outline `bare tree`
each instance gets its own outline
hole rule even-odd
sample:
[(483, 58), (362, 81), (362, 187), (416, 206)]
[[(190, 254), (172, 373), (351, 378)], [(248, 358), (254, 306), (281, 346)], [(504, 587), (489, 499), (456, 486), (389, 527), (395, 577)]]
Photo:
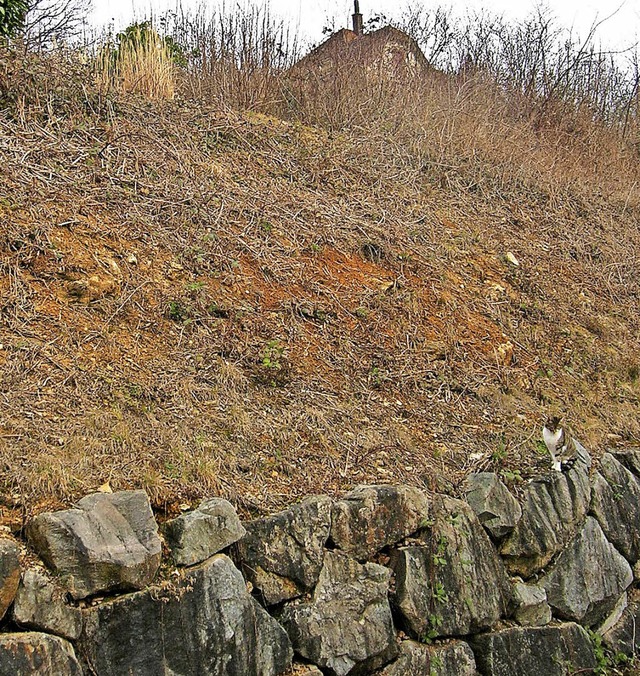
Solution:
[(91, 5), (91, 0), (31, 0), (24, 24), (24, 38), (29, 48), (43, 50), (55, 43), (74, 41), (80, 35)]

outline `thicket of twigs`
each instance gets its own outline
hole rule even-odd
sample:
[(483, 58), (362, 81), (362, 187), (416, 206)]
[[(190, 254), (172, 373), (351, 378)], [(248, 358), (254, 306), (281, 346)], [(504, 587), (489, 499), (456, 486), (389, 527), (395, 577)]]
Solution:
[[(612, 194), (625, 201), (635, 201), (640, 114), (638, 50), (631, 49), (614, 54), (597, 49), (597, 25), (583, 38), (566, 33), (541, 9), (519, 24), (486, 15), (455, 19), (450, 10), (417, 10), (396, 19), (395, 24), (417, 40), (434, 69), (428, 76), (381, 79), (366, 76), (366, 68), (357, 64), (334, 64), (331, 71), (303, 86), (289, 73), (304, 51), (288, 26), (272, 16), (266, 8), (250, 7), (204, 13), (170, 13), (153, 22), (143, 22), (116, 36), (104, 37), (90, 49), (65, 51), (73, 61), (77, 56), (88, 61), (87, 75), (75, 91), (110, 97), (124, 90), (156, 99), (177, 97), (224, 109), (258, 111), (336, 131), (353, 129), (372, 138), (372, 147), (380, 147), (382, 138), (415, 164), (445, 166), (454, 174), (462, 165), (478, 181), (490, 174), (501, 190), (507, 184), (538, 184), (552, 192), (568, 187)], [(3, 97), (21, 97), (20, 88), (26, 83), (25, 100), (30, 88), (16, 67)], [(37, 99), (54, 83), (45, 79), (38, 83)], [(42, 57), (50, 62), (60, 58), (61, 52)], [(370, 22), (371, 30), (382, 24), (380, 16)]]
[(338, 492), (359, 482), (402, 481), (454, 491), (467, 472), (493, 468), (514, 484), (549, 467), (547, 455), (537, 453), (540, 419), (552, 409), (567, 413), (580, 437), (596, 454), (610, 443), (636, 443), (640, 435), (637, 303), (640, 296), (636, 72), (632, 57), (600, 54), (588, 43), (562, 43), (543, 15), (517, 27), (491, 19), (456, 24), (446, 12), (417, 13), (401, 22), (419, 41), (435, 68), (418, 76), (375, 78), (339, 64), (301, 81), (289, 70), (303, 52), (285, 26), (258, 9), (213, 16), (174, 16), (109, 37), (90, 49), (4, 47), (0, 56), (0, 398), (4, 407), (0, 425), (0, 523), (72, 499), (108, 481), (114, 489), (144, 486), (169, 513), (183, 501), (221, 493), (255, 514), (313, 492)]

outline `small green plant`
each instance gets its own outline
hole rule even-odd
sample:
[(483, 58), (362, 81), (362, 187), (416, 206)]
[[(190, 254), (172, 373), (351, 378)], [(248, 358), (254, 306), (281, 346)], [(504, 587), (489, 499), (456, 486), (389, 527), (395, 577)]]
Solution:
[(186, 287), (187, 291), (196, 293), (204, 289), (205, 287), (205, 283), (201, 281), (194, 281), (196, 282), (192, 282), (188, 283)]
[(261, 364), (264, 368), (277, 371), (282, 369), (282, 365), (281, 361), (284, 354), (284, 348), (277, 339), (268, 342), (264, 348), (261, 355)]
[(438, 603), (447, 603), (449, 599), (448, 595), (444, 587), (441, 582), (436, 582), (433, 592), (433, 599)]
[(168, 317), (173, 321), (180, 322), (184, 322), (189, 319), (190, 313), (187, 307), (183, 305), (180, 301), (170, 301), (167, 310)]
[(363, 307), (358, 307), (355, 312), (356, 316), (361, 319), (366, 319), (368, 315), (368, 311), (367, 308)]
[(370, 370), (368, 376), (368, 380), (372, 387), (376, 389), (381, 388), (384, 382), (389, 381), (385, 373), (381, 368), (377, 366), (373, 366)]
[(614, 492), (613, 491), (614, 499), (617, 500), (621, 500), (624, 496), (623, 486), (620, 484), (616, 483), (612, 483), (610, 484)]
[(273, 229), (273, 224), (266, 220), (264, 220), (260, 222), (260, 226), (262, 230), (266, 233), (270, 233)]
[(463, 522), (463, 515), (460, 513), (454, 513), (449, 516), (449, 521), (453, 527), (457, 529), (461, 527)]
[(494, 463), (502, 464), (507, 456), (506, 444), (503, 438), (498, 442), (498, 446), (493, 452), (491, 458)]
[(590, 630), (588, 633), (592, 643), (597, 664), (594, 673), (603, 676), (614, 673), (621, 673), (616, 667), (624, 667), (626, 673), (637, 673), (634, 671), (626, 671), (634, 666), (636, 662), (635, 658), (630, 658), (625, 654), (620, 652), (613, 654), (607, 650), (603, 642), (602, 636), (596, 632)]
[(439, 628), (442, 624), (442, 621), (440, 617), (432, 613), (428, 617), (428, 628), (422, 638), (422, 642), (428, 644), (432, 643), (439, 635)]
[(512, 470), (508, 469), (504, 468), (506, 469), (501, 470), (500, 474), (506, 481), (514, 483), (523, 481), (523, 478), (519, 469)]
[(444, 666), (444, 662), (439, 655), (432, 655), (430, 662), (431, 666), (430, 667), (430, 672), (429, 676), (438, 676)]
[(438, 543), (437, 549), (433, 556), (433, 561), (434, 565), (439, 566), (445, 566), (447, 562), (445, 557), (447, 550), (447, 546), (448, 542), (445, 536), (440, 536)]

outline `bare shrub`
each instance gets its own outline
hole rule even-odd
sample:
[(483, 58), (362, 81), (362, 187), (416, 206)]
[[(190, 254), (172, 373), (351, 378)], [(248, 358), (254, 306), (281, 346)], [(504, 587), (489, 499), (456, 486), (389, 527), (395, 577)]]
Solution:
[(247, 5), (234, 7), (231, 11), (224, 6), (208, 13), (202, 9), (196, 13), (183, 10), (166, 14), (158, 23), (164, 34), (170, 35), (173, 41), (181, 47), (187, 59), (188, 76), (184, 81), (185, 94), (241, 109), (266, 109), (280, 98), (280, 75), (297, 60), (299, 54), (298, 45), (295, 37), (285, 23), (274, 18), (266, 6)]
[(23, 38), (28, 47), (35, 50), (43, 50), (64, 42), (74, 42), (80, 37), (91, 5), (91, 0), (31, 0), (24, 24)]

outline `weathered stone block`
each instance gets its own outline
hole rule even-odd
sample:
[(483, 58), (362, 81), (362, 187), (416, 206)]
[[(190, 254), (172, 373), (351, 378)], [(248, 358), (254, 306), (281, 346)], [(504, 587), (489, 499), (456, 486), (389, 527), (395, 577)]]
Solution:
[(526, 626), (543, 626), (549, 623), (552, 618), (552, 612), (547, 600), (546, 590), (542, 587), (537, 585), (518, 582), (513, 585), (516, 608), (514, 616), (516, 621), (521, 625)]
[(375, 485), (357, 487), (334, 505), (332, 519), (331, 538), (336, 547), (360, 561), (365, 561), (387, 545), (395, 544), (404, 538), (418, 531), (429, 517), (429, 500), (427, 495), (419, 489), (405, 486)]
[(0, 541), (0, 619), (3, 618), (7, 610), (13, 601), (19, 586), (20, 578), (20, 570), (19, 551), (16, 543), (12, 540), (3, 537)]
[(472, 637), (471, 643), (479, 670), (485, 676), (565, 676), (572, 673), (590, 673), (598, 665), (592, 644), (586, 631), (578, 624), (568, 623), (554, 627), (513, 628)]
[(78, 655), (94, 672), (103, 676), (120, 676), (127, 673), (142, 676), (156, 676), (160, 674), (179, 676), (269, 676), (285, 672), (291, 664), (292, 654), (290, 642), (284, 630), (248, 593), (243, 577), (227, 556), (217, 555), (198, 566), (186, 569), (184, 576), (175, 587), (168, 585), (153, 587), (145, 591), (123, 596), (83, 611), (84, 627), (78, 646)]
[(614, 654), (621, 653), (630, 658), (636, 655), (640, 654), (640, 603), (634, 602), (627, 605), (617, 622), (602, 632), (603, 642)]
[(124, 491), (112, 494), (98, 493), (82, 498), (73, 509), (52, 513), (43, 513), (34, 518), (27, 527), (27, 535), (30, 543), (48, 566), (60, 576), (61, 582), (76, 600), (99, 592), (142, 588), (152, 580), (160, 563), (161, 544), (147, 495), (144, 491)]
[(286, 510), (267, 518), (245, 523), (247, 533), (236, 545), (237, 558), (244, 575), (260, 593), (265, 604), (272, 605), (295, 597), (313, 588), (318, 579), (324, 558), (324, 547), (330, 533), (332, 500), (327, 496), (315, 496), (308, 498)]
[(578, 458), (573, 468), (565, 472), (553, 472), (543, 480), (532, 482), (526, 489), (521, 518), (513, 532), (506, 539), (502, 545), (501, 551), (508, 569), (512, 573), (527, 578), (547, 565), (575, 534), (582, 524), (588, 510), (591, 498), (591, 487), (589, 478), (590, 456), (584, 448), (578, 444)]
[(629, 449), (615, 450), (611, 450), (610, 453), (623, 465), (639, 479), (640, 479), (640, 449), (634, 448), (627, 448)]
[(477, 672), (473, 653), (468, 644), (461, 641), (455, 641), (442, 645), (436, 645), (430, 646), (412, 641), (403, 641), (400, 645), (400, 652), (398, 658), (380, 672), (378, 676), (476, 676)]
[(476, 514), (480, 522), (493, 538), (500, 539), (507, 535), (514, 529), (521, 517), (522, 511), (519, 503), (495, 473), (483, 472), (468, 476), (465, 485), (465, 498)]
[(619, 599), (614, 608), (598, 627), (596, 630), (600, 635), (604, 635), (620, 621), (628, 605), (628, 594), (625, 592)]
[(184, 514), (165, 523), (162, 529), (174, 563), (180, 566), (188, 566), (200, 563), (234, 543), (244, 536), (246, 532), (233, 506), (226, 500), (219, 498), (214, 498), (203, 502), (195, 510)]
[(46, 634), (34, 632), (0, 634), (0, 674), (8, 676), (82, 676), (82, 670), (76, 658), (72, 645), (64, 639)]
[(82, 625), (82, 615), (80, 609), (68, 605), (65, 601), (65, 592), (61, 589), (42, 571), (35, 569), (24, 571), (13, 609), (14, 620), (20, 625), (54, 634), (70, 640), (75, 640), (80, 636)]
[(509, 616), (512, 606), (512, 591), (505, 569), (488, 536), (472, 510), (465, 502), (439, 495), (433, 498), (433, 526), (421, 532), (419, 544), (400, 548), (393, 553), (390, 564), (396, 573), (396, 588), (394, 600), (406, 629), (416, 638), (447, 636), (461, 636), (487, 629), (504, 616)]
[(361, 564), (340, 553), (328, 552), (311, 603), (288, 604), (279, 618), (290, 635), (296, 652), (328, 672), (337, 676), (369, 674), (395, 657), (397, 649), (391, 611), (388, 600), (388, 587), (391, 574), (390, 569), (371, 563)]
[(586, 626), (591, 626), (602, 620), (614, 607), (620, 597), (633, 581), (632, 571), (628, 563), (607, 540), (601, 528), (595, 519), (588, 517), (580, 533), (558, 557), (552, 569), (540, 581), (540, 585), (546, 589), (548, 601), (559, 617), (580, 622)]
[(600, 472), (595, 475), (592, 491), (591, 511), (601, 526), (607, 538), (629, 561), (633, 566), (640, 558), (640, 481), (610, 453), (604, 453), (600, 463)]

